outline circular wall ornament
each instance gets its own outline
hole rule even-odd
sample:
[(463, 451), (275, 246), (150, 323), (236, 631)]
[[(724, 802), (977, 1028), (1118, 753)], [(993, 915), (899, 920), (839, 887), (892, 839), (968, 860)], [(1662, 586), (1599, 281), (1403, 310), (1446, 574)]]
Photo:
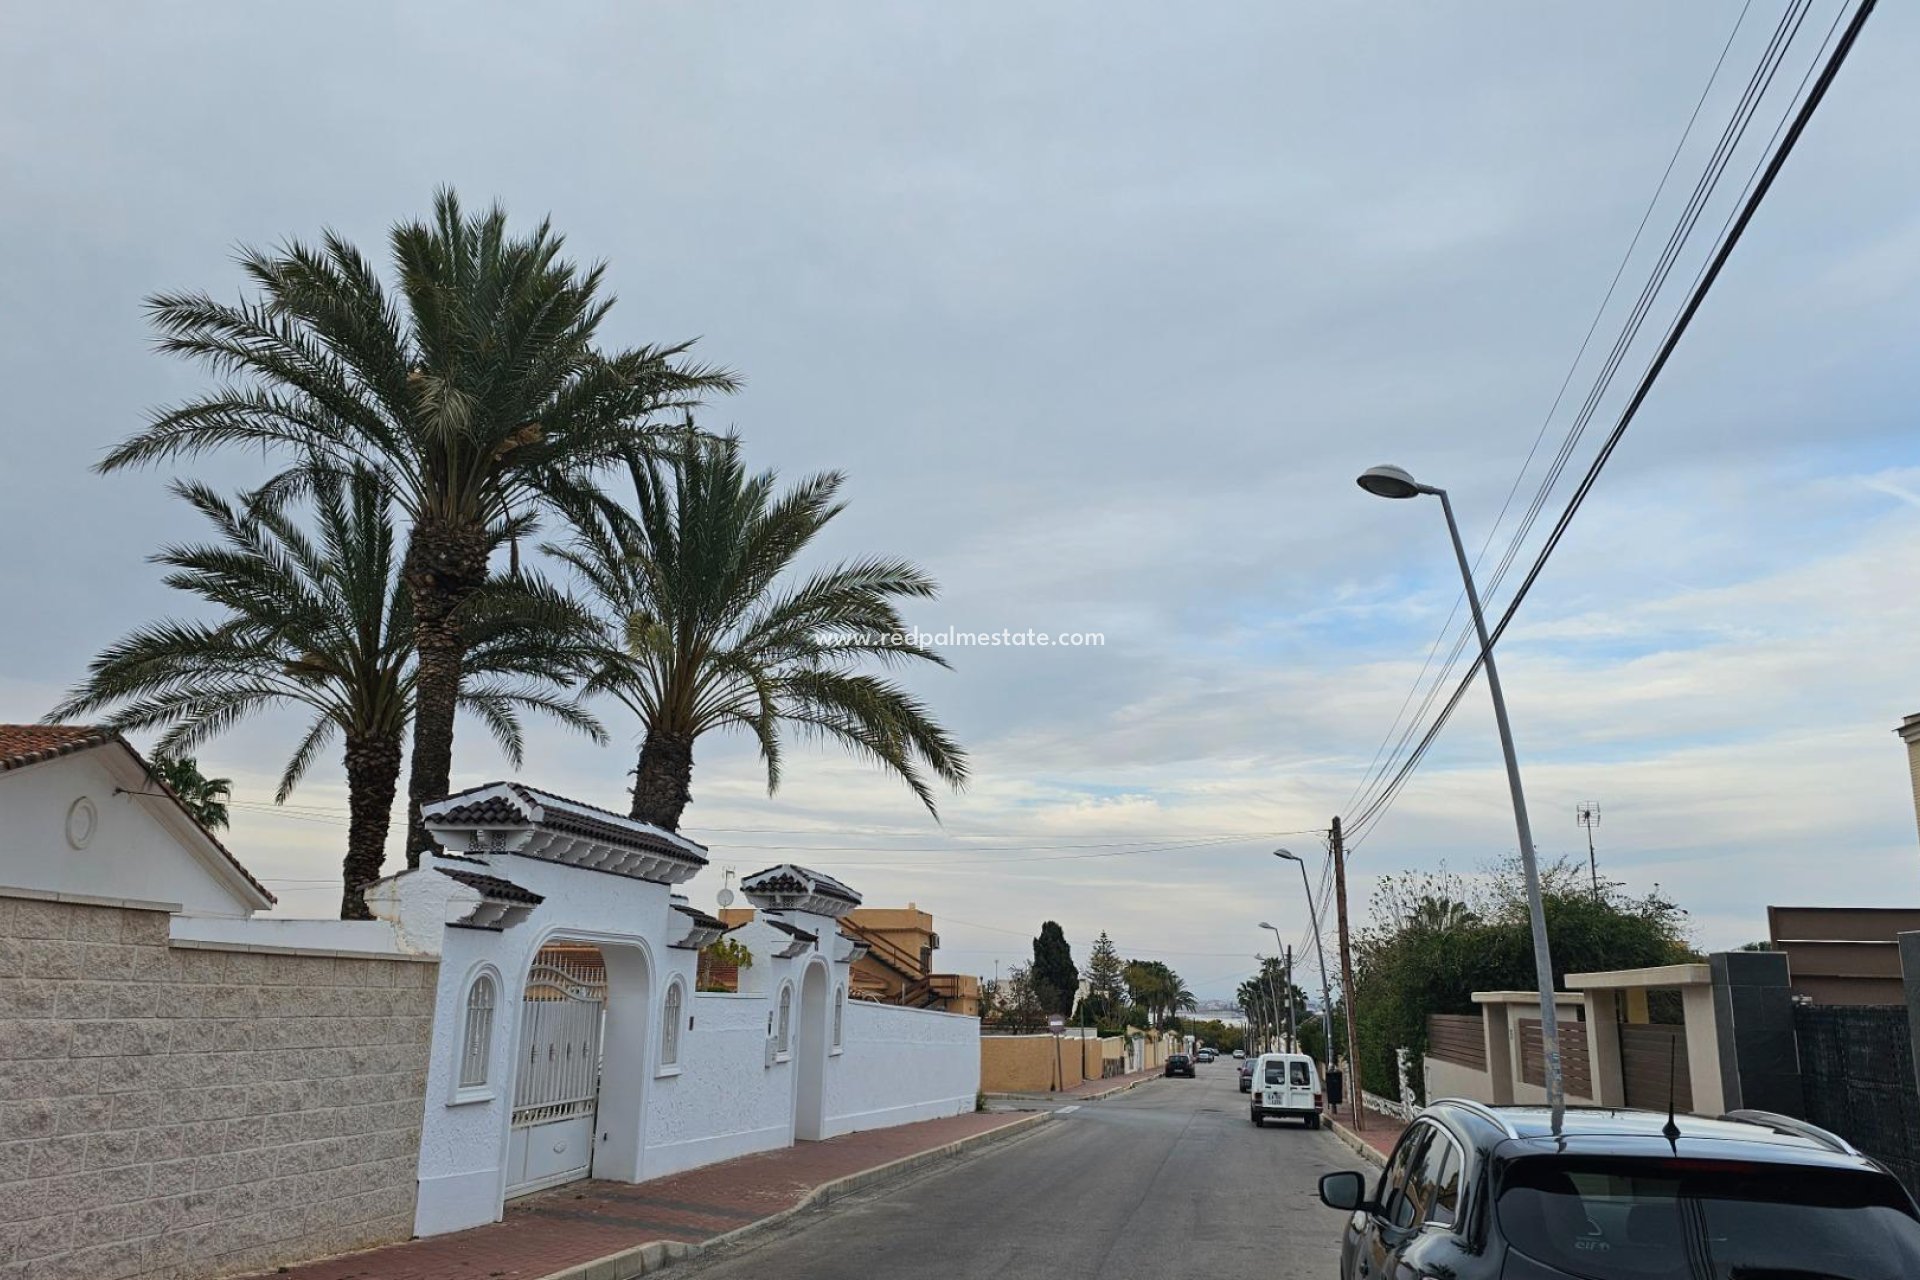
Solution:
[(68, 810), (65, 827), (66, 840), (74, 850), (83, 850), (87, 848), (97, 831), (99, 821), (96, 807), (89, 797), (83, 796), (74, 801)]

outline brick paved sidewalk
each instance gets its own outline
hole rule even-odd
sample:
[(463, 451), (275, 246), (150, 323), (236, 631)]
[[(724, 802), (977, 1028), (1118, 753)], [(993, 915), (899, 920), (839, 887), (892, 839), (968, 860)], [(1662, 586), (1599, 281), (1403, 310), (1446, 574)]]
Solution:
[(385, 1247), (288, 1269), (289, 1280), (531, 1280), (653, 1241), (702, 1242), (795, 1207), (820, 1185), (1029, 1119), (1017, 1113), (975, 1113), (849, 1135), (740, 1158), (639, 1184), (592, 1181), (571, 1184), (511, 1202), (501, 1222), (457, 1233)]
[(1363, 1143), (1378, 1155), (1378, 1164), (1391, 1153), (1406, 1125), (1403, 1121), (1369, 1110), (1365, 1116), (1366, 1128), (1357, 1132), (1352, 1127), (1349, 1113), (1344, 1110), (1335, 1120), (1335, 1129), (1351, 1140)]

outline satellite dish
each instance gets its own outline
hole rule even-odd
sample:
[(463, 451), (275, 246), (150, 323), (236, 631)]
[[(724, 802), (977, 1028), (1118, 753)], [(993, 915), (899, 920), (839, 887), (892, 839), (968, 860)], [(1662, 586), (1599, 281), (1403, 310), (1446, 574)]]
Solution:
[(723, 908), (729, 907), (733, 903), (735, 895), (730, 888), (724, 887), (717, 893), (717, 901), (719, 906)]

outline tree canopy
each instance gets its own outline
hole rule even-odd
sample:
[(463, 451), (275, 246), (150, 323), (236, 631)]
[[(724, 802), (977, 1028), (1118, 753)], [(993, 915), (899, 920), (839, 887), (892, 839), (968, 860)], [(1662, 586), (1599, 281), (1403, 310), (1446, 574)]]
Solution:
[(1070, 946), (1060, 925), (1054, 921), (1045, 921), (1033, 943), (1032, 977), (1037, 991), (1042, 993), (1042, 1002), (1049, 1013), (1070, 1016), (1079, 981), (1079, 972), (1073, 961)]
[[(1354, 938), (1354, 999), (1363, 1078), (1368, 1088), (1389, 1094), (1398, 1088), (1393, 1051), (1404, 1046), (1417, 1057), (1426, 1049), (1428, 1015), (1475, 1013), (1472, 992), (1483, 990), (1531, 990), (1536, 982), (1524, 884), (1517, 858), (1498, 865), (1487, 877), (1471, 880), (1449, 873), (1405, 873), (1382, 880), (1373, 894), (1370, 922)], [(1541, 867), (1543, 901), (1558, 987), (1566, 974), (1665, 965), (1690, 959), (1684, 912), (1655, 891), (1635, 897), (1618, 884), (1604, 884), (1597, 896), (1586, 878), (1586, 869), (1564, 859)]]

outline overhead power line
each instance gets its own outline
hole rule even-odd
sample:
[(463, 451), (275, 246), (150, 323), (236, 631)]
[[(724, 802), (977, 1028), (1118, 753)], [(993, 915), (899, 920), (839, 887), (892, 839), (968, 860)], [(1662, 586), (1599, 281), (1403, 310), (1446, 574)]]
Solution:
[[(1687, 235), (1716, 185), (1770, 76), (1811, 0), (1796, 0), (1784, 11), (1684, 208), (1592, 385), (1494, 570), (1484, 582), (1485, 599), (1492, 600), (1560, 477), (1565, 466), (1666, 279)], [(1630, 263), (1717, 80), (1746, 15), (1744, 6), (1721, 50), (1591, 323), (1474, 563), (1475, 575), (1526, 475)], [(1452, 646), (1419, 705), (1384, 760), (1379, 752), (1342, 812), (1351, 815), (1363, 814), (1379, 795), (1453, 673), (1473, 634), (1471, 625), (1463, 625), (1455, 632)], [(1432, 665), (1434, 655), (1451, 630), (1465, 600), (1464, 591), (1458, 594), (1381, 746), (1391, 740)]]
[[(1696, 277), (1682, 308), (1670, 326), (1608, 436), (1572, 494), (1489, 637), (1497, 644), (1536, 582), (1692, 322), (1851, 52), (1877, 0), (1861, 0), (1837, 43), (1832, 38), (1846, 12), (1842, 6), (1821, 45), (1831, 51), (1812, 65), (1820, 68), (1816, 79), (1811, 65), (1794, 97), (1800, 104), (1796, 111), (1790, 104), (1774, 134), (1770, 153), (1745, 186), (1737, 210), (1724, 224), (1716, 249)], [(1483, 663), (1478, 655), (1412, 753), (1351, 825), (1361, 829), (1354, 843), (1364, 838), (1390, 806), (1460, 702)]]

